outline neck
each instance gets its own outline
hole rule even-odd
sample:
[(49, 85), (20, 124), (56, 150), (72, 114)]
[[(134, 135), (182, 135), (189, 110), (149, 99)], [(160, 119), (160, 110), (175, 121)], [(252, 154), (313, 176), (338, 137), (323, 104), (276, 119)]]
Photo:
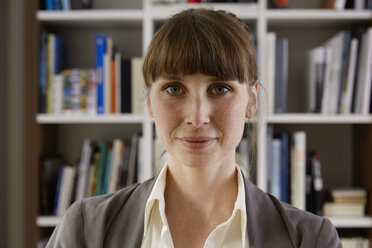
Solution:
[(206, 217), (216, 211), (227, 211), (231, 213), (234, 207), (238, 191), (237, 175), (234, 157), (228, 161), (221, 161), (221, 163), (203, 167), (203, 166), (192, 167), (180, 164), (170, 158), (168, 164), (168, 168), (165, 195), (166, 205), (170, 206), (174, 206), (179, 209), (186, 208), (191, 211), (197, 211)]

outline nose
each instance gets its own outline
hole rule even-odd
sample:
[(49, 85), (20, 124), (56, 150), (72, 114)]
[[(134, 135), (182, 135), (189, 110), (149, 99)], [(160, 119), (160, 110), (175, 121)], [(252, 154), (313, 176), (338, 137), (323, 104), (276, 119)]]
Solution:
[(211, 108), (211, 104), (206, 98), (205, 100), (205, 96), (199, 96), (192, 98), (190, 102), (186, 105), (186, 124), (191, 125), (196, 128), (200, 128), (204, 125), (209, 123), (210, 121)]

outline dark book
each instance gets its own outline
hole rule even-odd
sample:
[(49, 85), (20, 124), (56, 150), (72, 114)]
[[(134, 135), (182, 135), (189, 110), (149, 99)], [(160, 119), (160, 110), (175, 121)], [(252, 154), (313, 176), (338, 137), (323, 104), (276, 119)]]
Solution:
[(120, 188), (126, 187), (127, 186), (128, 174), (130, 160), (131, 150), (131, 144), (130, 142), (126, 142), (124, 148), (124, 153), (123, 160), (121, 164), (120, 171), (120, 183), (119, 181)]
[(323, 199), (323, 181), (322, 177), (321, 168), (320, 156), (318, 152), (311, 151), (306, 154), (306, 210), (310, 212), (318, 215), (322, 215), (322, 208), (324, 200)]
[(103, 182), (105, 167), (106, 158), (107, 154), (107, 144), (103, 142), (103, 143), (100, 144), (99, 149), (100, 156), (99, 157), (99, 162), (96, 185), (95, 191), (95, 195), (101, 195), (103, 192)]
[(351, 36), (351, 32), (349, 31), (345, 31), (344, 34), (343, 45), (341, 69), (340, 86), (338, 98), (337, 113), (341, 113), (341, 106), (342, 102), (343, 94), (346, 89), (347, 85), (347, 79), (348, 63), (350, 54)]
[(40, 215), (52, 215), (53, 213), (54, 201), (56, 197), (57, 185), (60, 169), (62, 166), (62, 160), (60, 156), (56, 155), (57, 156), (50, 156), (42, 158), (40, 168)]
[(40, 33), (39, 42), (39, 112), (42, 113), (46, 113), (47, 90), (47, 60), (48, 38), (48, 34), (45, 30)]
[[(360, 27), (355, 29), (352, 32), (352, 38), (357, 38), (359, 42), (357, 55), (356, 66), (357, 69), (360, 65), (360, 58), (363, 51), (362, 50), (362, 38), (363, 34), (366, 30), (363, 28)], [(355, 74), (354, 83), (354, 84), (352, 100), (351, 113), (355, 113), (356, 112), (357, 90), (359, 78), (360, 77), (363, 75), (359, 75), (358, 70), (358, 69), (357, 70)]]
[(122, 59), (121, 62), (121, 93), (120, 91), (121, 97), (121, 113), (131, 113), (131, 60), (129, 59)]
[(281, 195), (280, 200), (289, 203), (288, 191), (289, 181), (289, 137), (288, 133), (283, 133), (279, 135), (282, 143), (281, 149)]

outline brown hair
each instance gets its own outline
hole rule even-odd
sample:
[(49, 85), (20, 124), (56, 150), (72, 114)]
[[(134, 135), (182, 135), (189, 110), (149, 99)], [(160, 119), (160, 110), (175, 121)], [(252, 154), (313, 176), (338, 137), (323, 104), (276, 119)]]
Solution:
[(237, 80), (242, 83), (246, 83), (253, 86), (257, 79), (257, 67), (255, 50), (245, 23), (232, 14), (224, 11), (215, 11), (211, 9), (201, 9), (187, 9), (173, 16), (157, 31), (152, 40), (145, 58), (143, 66), (143, 74), (147, 87), (151, 89), (151, 84), (159, 77), (165, 75), (189, 75), (199, 73), (216, 77), (225, 80)]

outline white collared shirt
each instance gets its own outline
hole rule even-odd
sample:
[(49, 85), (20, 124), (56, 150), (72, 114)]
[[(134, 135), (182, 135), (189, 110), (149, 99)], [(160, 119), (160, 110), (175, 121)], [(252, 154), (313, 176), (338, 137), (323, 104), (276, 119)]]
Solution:
[[(156, 181), (146, 204), (144, 224), (144, 233), (141, 248), (159, 247), (170, 248), (174, 248), (174, 247), (165, 212), (165, 207), (164, 192), (166, 184), (167, 164), (164, 165)], [(248, 235), (246, 228), (247, 225), (245, 195), (243, 178), (239, 168), (236, 164), (238, 175), (238, 194), (231, 217), (225, 222), (217, 226), (209, 235), (204, 245), (204, 248), (215, 248), (219, 247), (223, 248), (232, 247), (245, 247), (249, 248)]]

